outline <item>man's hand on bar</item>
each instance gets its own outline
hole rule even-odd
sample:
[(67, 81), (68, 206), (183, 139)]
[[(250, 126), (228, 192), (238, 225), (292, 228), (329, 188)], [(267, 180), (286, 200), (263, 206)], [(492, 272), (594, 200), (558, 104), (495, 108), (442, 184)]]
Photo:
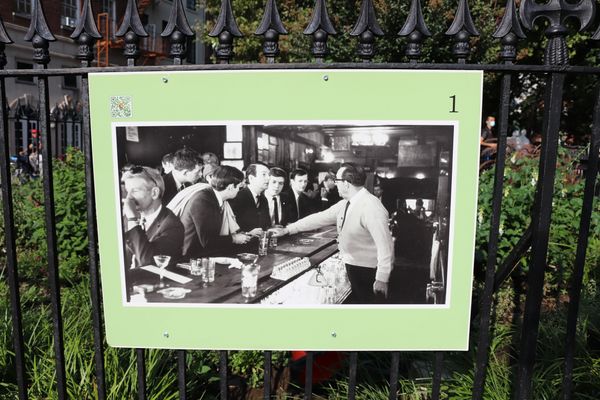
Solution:
[(373, 285), (373, 293), (376, 294), (381, 293), (386, 299), (388, 296), (388, 284), (389, 283), (376, 280), (375, 281)]
[(273, 227), (275, 228), (271, 228), (268, 230), (274, 233), (272, 234), (276, 237), (279, 237), (287, 235), (290, 232), (286, 229), (288, 228), (280, 227), (282, 228), (277, 228)]
[(251, 238), (251, 237), (243, 233), (235, 233), (231, 235), (232, 237), (232, 242), (235, 244), (246, 244)]

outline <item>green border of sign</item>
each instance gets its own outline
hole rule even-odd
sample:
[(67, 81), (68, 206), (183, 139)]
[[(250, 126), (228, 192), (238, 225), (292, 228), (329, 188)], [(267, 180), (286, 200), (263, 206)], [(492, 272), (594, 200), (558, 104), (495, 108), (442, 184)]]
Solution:
[[(424, 350), (466, 350), (468, 346), (477, 197), (479, 141), (483, 71), (315, 70), (258, 70), (254, 71), (212, 71), (104, 73), (89, 74), (92, 137), (99, 245), (105, 321), (108, 344), (118, 347), (189, 349)], [(347, 121), (420, 121), (424, 124), (439, 124), (444, 121), (456, 124), (452, 212), (450, 288), (446, 306), (341, 306), (314, 308), (282, 308), (246, 305), (219, 307), (193, 304), (184, 306), (156, 305), (133, 306), (123, 304), (120, 269), (118, 215), (116, 192), (118, 181), (114, 165), (113, 128), (119, 124), (182, 124), (220, 121), (224, 124), (241, 121)]]

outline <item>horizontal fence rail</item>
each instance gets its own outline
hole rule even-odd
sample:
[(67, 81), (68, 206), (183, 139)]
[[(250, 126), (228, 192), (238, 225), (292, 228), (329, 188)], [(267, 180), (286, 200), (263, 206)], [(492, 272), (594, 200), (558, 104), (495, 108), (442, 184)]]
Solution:
[[(83, 0), (72, 38), (78, 46), (78, 53), (72, 55), (81, 62), (77, 68), (49, 68), (52, 44), (56, 39), (48, 26), (41, 0), (32, 0), (30, 10), (30, 25), (24, 39), (32, 43), (34, 70), (5, 70), (6, 54), (13, 42), (0, 18), (0, 172), (2, 191), (6, 271), (9, 293), (16, 386), (20, 400), (28, 399), (27, 361), (15, 233), (17, 228), (14, 214), (9, 145), (9, 102), (6, 97), (6, 81), (30, 77), (36, 79), (39, 96), (39, 110), (31, 120), (39, 124), (43, 143), (43, 180), (48, 269), (47, 288), (50, 294), (56, 367), (55, 388), (58, 399), (67, 399), (66, 367), (57, 238), (55, 228), (55, 211), (52, 158), (51, 124), (64, 121), (52, 114), (49, 103), (49, 80), (59, 77), (82, 77), (81, 114), (77, 116), (85, 159), (87, 222), (91, 308), (94, 349), (95, 396), (101, 400), (109, 398), (110, 388), (107, 384), (105, 342), (101, 310), (102, 304), (98, 265), (98, 248), (89, 107), (88, 78), (90, 74), (117, 72), (122, 73), (145, 72), (320, 69), (329, 70), (481, 70), (489, 74), (501, 74), (497, 112), (499, 123), (490, 229), (483, 281), (472, 320), (477, 329), (472, 399), (484, 399), (497, 291), (530, 249), (525, 308), (519, 339), (520, 347), (514, 380), (516, 400), (534, 398), (532, 385), (551, 225), (559, 134), (566, 78), (600, 75), (600, 67), (593, 65), (569, 65), (566, 40), (569, 33), (563, 21), (569, 17), (577, 19), (583, 31), (594, 22), (595, 4), (590, 0), (582, 0), (575, 6), (558, 0), (541, 5), (532, 0), (522, 0), (518, 10), (513, 0), (507, 0), (501, 20), (492, 36), (500, 42), (499, 58), (495, 64), (469, 63), (473, 44), (480, 35), (466, 0), (458, 0), (453, 20), (444, 34), (452, 46), (453, 63), (421, 63), (423, 44), (433, 36), (425, 21), (420, 0), (412, 0), (404, 25), (395, 28), (404, 41), (406, 62), (373, 62), (377, 55), (377, 42), (389, 39), (379, 24), (373, 0), (362, 0), (355, 25), (348, 33), (354, 40), (343, 45), (356, 47), (356, 55), (362, 62), (328, 62), (328, 38), (339, 33), (331, 22), (325, 0), (316, 0), (311, 18), (303, 33), (311, 38), (310, 52), (314, 62), (296, 63), (278, 63), (280, 37), (289, 34), (283, 23), (275, 0), (267, 0), (262, 20), (254, 33), (262, 43), (263, 64), (232, 64), (236, 40), (243, 36), (236, 22), (234, 9), (230, 0), (222, 0), (219, 14), (208, 36), (216, 38), (215, 56), (217, 65), (184, 64), (188, 42), (195, 34), (188, 21), (183, 0), (173, 0), (168, 21), (161, 35), (172, 60), (172, 65), (136, 66), (142, 51), (139, 40), (149, 36), (138, 12), (142, 1), (128, 0), (114, 36), (122, 41), (126, 66), (94, 67), (95, 45), (103, 38), (97, 27), (91, 0)], [(546, 80), (544, 91), (543, 139), (531, 225), (504, 262), (497, 261), (505, 187), (506, 145), (510, 121), (512, 88), (520, 74), (533, 74)], [(598, 173), (600, 107), (598, 99), (594, 111), (583, 202), (580, 217), (576, 256), (569, 306), (562, 399), (572, 399), (575, 345), (583, 276)], [(545, 34), (548, 41), (542, 65), (517, 64), (518, 47), (539, 18), (549, 21)], [(147, 349), (134, 349), (131, 368), (137, 371), (136, 383), (138, 399), (146, 399), (149, 392), (155, 391), (154, 382), (148, 382), (150, 353)], [(431, 378), (431, 399), (443, 398), (443, 383), (449, 363), (444, 352), (432, 352), (428, 366)], [(180, 400), (188, 398), (187, 388), (197, 371), (187, 369), (193, 351), (183, 349), (176, 351), (177, 386)], [(225, 399), (231, 397), (232, 378), (229, 351), (218, 351), (219, 397)], [(358, 397), (361, 353), (353, 351), (347, 354), (347, 398)], [(389, 399), (399, 398), (399, 379), (407, 372), (401, 363), (405, 353), (391, 352), (389, 371)], [(319, 353), (308, 351), (302, 365), (306, 379), (296, 395), (309, 399), (314, 396), (313, 378)], [(273, 352), (264, 349), (264, 399), (277, 396)], [(599, 26), (591, 39), (600, 40)]]

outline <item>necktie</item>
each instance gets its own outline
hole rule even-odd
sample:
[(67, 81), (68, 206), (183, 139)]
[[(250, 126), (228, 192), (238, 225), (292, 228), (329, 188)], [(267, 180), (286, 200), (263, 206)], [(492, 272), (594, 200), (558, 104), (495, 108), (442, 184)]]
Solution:
[(140, 225), (141, 227), (145, 232), (146, 228), (146, 219), (142, 216), (140, 219)]
[(259, 208), (260, 204), (260, 196), (256, 196), (256, 208)]
[(275, 196), (273, 196), (273, 209), (272, 224), (274, 225), (278, 225), (279, 223), (279, 215), (277, 197)]
[(345, 222), (346, 216), (350, 203), (348, 200), (345, 207), (343, 218), (342, 221), (340, 228), (340, 232), (341, 231), (343, 227)]

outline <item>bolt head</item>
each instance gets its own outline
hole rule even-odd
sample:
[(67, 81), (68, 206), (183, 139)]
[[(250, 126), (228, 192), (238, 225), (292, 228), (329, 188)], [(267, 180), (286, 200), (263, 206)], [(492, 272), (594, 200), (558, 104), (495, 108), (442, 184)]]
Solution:
[(329, 79), (328, 75), (324, 75), (323, 78), (324, 81), (328, 81)]
[(332, 332), (331, 335), (333, 338), (337, 337), (337, 333), (336, 332)]
[(165, 338), (169, 338), (170, 335), (169, 334), (166, 330), (164, 333), (163, 331), (163, 335)]

